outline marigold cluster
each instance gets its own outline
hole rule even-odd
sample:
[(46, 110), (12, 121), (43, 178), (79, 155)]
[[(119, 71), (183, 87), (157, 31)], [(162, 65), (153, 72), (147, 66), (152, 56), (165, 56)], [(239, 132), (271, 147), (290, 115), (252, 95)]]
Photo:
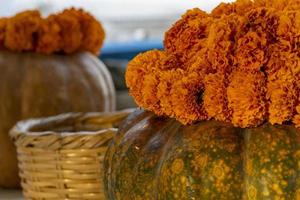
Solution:
[(257, 126), (265, 122), (269, 122), (273, 124), (282, 124), (288, 122), (293, 122), (300, 128), (300, 0), (238, 0), (233, 3), (222, 3), (209, 14), (197, 8), (188, 11), (166, 32), (164, 42), (164, 50), (152, 50), (137, 56), (128, 64), (126, 75), (126, 83), (131, 93), (138, 105), (159, 115), (173, 117), (185, 124), (190, 124), (198, 121), (213, 119), (231, 123), (239, 127), (250, 127)]
[(10, 18), (0, 18), (0, 49), (7, 49), (20, 52), (25, 51), (36, 52), (45, 54), (60, 53), (65, 53), (67, 54), (79, 51), (88, 51), (94, 54), (98, 54), (104, 40), (105, 34), (101, 24), (90, 14), (80, 9), (70, 8), (72, 9), (67, 9), (60, 13), (51, 15), (46, 18), (42, 18), (39, 11), (27, 11), (19, 13)]

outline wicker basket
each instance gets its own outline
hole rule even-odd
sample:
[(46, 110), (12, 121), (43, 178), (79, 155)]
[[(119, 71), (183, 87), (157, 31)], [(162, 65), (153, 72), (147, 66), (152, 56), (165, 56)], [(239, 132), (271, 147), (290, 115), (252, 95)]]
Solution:
[(90, 199), (105, 199), (103, 181), (103, 159), (109, 142), (115, 133), (120, 121), (127, 117), (131, 110), (126, 110), (114, 113), (67, 114), (46, 118), (29, 120), (20, 122), (11, 130), (11, 135), (17, 148), (17, 153), (19, 165), (19, 173), (23, 190), (24, 197), (31, 200), (66, 199), (71, 200), (75, 199), (79, 200)]

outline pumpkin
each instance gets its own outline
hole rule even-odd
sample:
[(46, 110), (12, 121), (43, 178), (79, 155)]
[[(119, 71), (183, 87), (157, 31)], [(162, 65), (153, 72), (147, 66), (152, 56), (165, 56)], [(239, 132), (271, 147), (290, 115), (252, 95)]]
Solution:
[(110, 75), (103, 63), (90, 53), (86, 52), (82, 52), (71, 54), (60, 55), (56, 54), (46, 55), (35, 53), (18, 53), (4, 50), (0, 52), (0, 146), (0, 187), (15, 187), (19, 184), (17, 164), (15, 149), (8, 135), (9, 129), (18, 121), (22, 119), (54, 115), (65, 112), (111, 111), (115, 109), (115, 93), (113, 83)]
[(243, 199), (300, 199), (300, 130), (291, 125), (272, 125), (267, 123), (255, 128), (243, 128), (235, 127), (229, 123), (212, 121), (203, 121), (187, 126), (180, 123), (173, 119), (160, 117), (148, 111), (138, 110), (130, 116), (120, 129), (118, 134), (113, 141), (106, 155), (105, 162), (105, 182), (108, 199), (115, 200), (150, 199), (156, 200), (163, 199), (173, 200), (198, 199), (238, 200)]
[(300, 199), (300, 104), (300, 58), (299, 49), (300, 1), (290, 0), (238, 0), (231, 3), (221, 3), (210, 14), (197, 8), (187, 11), (166, 33), (164, 39), (164, 48), (160, 50), (151, 50), (137, 55), (128, 65), (125, 76), (128, 89), (138, 105), (147, 111), (138, 111), (127, 119), (114, 140), (106, 156), (105, 167), (107, 197), (112, 200), (152, 199), (157, 200), (195, 200), (204, 199), (208, 200), (275, 199)]

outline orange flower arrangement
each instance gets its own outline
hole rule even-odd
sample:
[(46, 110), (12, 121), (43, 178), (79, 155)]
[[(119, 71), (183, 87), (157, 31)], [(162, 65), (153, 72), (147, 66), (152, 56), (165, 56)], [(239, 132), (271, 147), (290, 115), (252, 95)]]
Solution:
[(236, 126), (243, 127), (257, 126), (267, 121), (273, 124), (279, 124), (292, 121), (300, 128), (300, 0), (238, 0), (233, 3), (222, 3), (209, 14), (196, 8), (188, 11), (166, 32), (164, 42), (164, 50), (154, 50), (138, 55), (128, 65), (126, 76), (126, 82), (131, 94), (135, 99), (138, 105), (159, 115), (173, 117), (177, 119), (184, 124), (190, 124), (202, 120), (214, 119), (226, 122), (230, 122)]
[(56, 53), (72, 53), (78, 51), (88, 51), (95, 54), (99, 53), (100, 48), (103, 43), (105, 35), (104, 31), (101, 25), (94, 17), (80, 9), (71, 8), (57, 14), (51, 15), (43, 19), (38, 11), (27, 11), (17, 14), (10, 18), (0, 18), (0, 48), (4, 48), (15, 51), (29, 51), (47, 54)]

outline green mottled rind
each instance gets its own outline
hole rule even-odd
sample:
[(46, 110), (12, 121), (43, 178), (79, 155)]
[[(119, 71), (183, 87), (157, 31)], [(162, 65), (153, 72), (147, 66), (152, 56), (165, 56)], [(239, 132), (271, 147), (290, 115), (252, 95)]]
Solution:
[(299, 169), (300, 165), (299, 130), (290, 125), (273, 126), (268, 124), (252, 129), (244, 129), (236, 128), (229, 124), (213, 121), (207, 121), (188, 126), (183, 126), (174, 120), (159, 118), (149, 112), (139, 111), (131, 116), (120, 130), (107, 154), (105, 162), (106, 176), (105, 180), (108, 199), (117, 200), (173, 200), (177, 199), (182, 200), (236, 200), (246, 199), (269, 200), (278, 199), (295, 200), (300, 199), (299, 186)]
[(283, 126), (266, 124), (260, 127), (246, 130), (244, 134), (245, 152), (245, 180), (247, 193), (243, 194), (249, 199), (284, 199), (288, 200), (296, 199), (300, 199), (299, 187), (300, 177), (299, 171), (300, 157), (300, 150), (299, 146), (300, 138), (299, 130), (291, 126)]
[(240, 135), (238, 130), (224, 124), (215, 122), (202, 122), (201, 125), (197, 124), (189, 127), (181, 127), (173, 138), (172, 146), (165, 157), (162, 166), (160, 177), (162, 187), (159, 188), (160, 199), (208, 199), (241, 199), (242, 195), (242, 172), (241, 139)]

